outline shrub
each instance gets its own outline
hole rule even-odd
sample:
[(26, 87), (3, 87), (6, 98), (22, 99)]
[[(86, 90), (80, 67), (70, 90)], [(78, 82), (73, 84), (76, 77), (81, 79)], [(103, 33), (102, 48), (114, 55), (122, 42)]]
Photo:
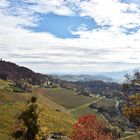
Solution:
[[(114, 140), (113, 135), (110, 129), (108, 129), (101, 123), (97, 120), (95, 115), (85, 115), (87, 116), (80, 117), (78, 121), (78, 122), (73, 125), (73, 129), (72, 140), (112, 140), (112, 139)], [(106, 131), (107, 130), (109, 131)]]

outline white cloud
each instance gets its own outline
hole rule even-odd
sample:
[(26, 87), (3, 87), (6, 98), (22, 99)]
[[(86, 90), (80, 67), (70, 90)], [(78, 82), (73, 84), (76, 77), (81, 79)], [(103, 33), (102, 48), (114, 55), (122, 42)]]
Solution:
[[(118, 0), (107, 0), (109, 1), (103, 0), (92, 0), (89, 2), (85, 1), (80, 4), (82, 10), (81, 15), (84, 16), (90, 16), (94, 18), (96, 22), (100, 25), (110, 25), (114, 27), (118, 27), (123, 25), (124, 26), (130, 24), (140, 24), (140, 9), (138, 9), (137, 5), (133, 3), (133, 4), (120, 3)], [(129, 13), (127, 12), (129, 9)]]
[(44, 14), (51, 12), (52, 12), (59, 15), (70, 15), (74, 13), (72, 11), (69, 7), (65, 6), (64, 0), (37, 0), (39, 1), (33, 0), (27, 0), (27, 2), (30, 2), (35, 4), (29, 8), (32, 10), (32, 11)]
[[(140, 50), (139, 46), (140, 42), (140, 29), (138, 32), (128, 35), (124, 33), (125, 29), (123, 28), (134, 28), (140, 25), (140, 11), (137, 5), (130, 3), (131, 4), (121, 3), (116, 0), (97, 0), (85, 1), (81, 2), (78, 0), (73, 4), (78, 5), (81, 12), (81, 16), (89, 16), (93, 18), (100, 25), (111, 25), (111, 27), (107, 29), (102, 28), (100, 29), (94, 29), (88, 32), (85, 25), (81, 25), (78, 29), (79, 30), (72, 33), (75, 34), (79, 34), (81, 38), (66, 39), (58, 38), (51, 34), (47, 33), (36, 33), (23, 29), (20, 25), (28, 25), (33, 26), (37, 25), (37, 21), (39, 20), (39, 17), (34, 17), (34, 12), (44, 13), (53, 12), (60, 15), (68, 15), (73, 16), (75, 9), (74, 10), (67, 6), (63, 0), (54, 0), (50, 1), (42, 0), (38, 1), (32, 0), (24, 1), (27, 2), (33, 3), (35, 4), (28, 7), (15, 7), (17, 16), (12, 15), (7, 8), (10, 4), (5, 0), (3, 0), (0, 6), (0, 26), (0, 56), (4, 58), (32, 68), (37, 71), (45, 72), (50, 71), (50, 72), (57, 71), (87, 71), (115, 71), (127, 69), (132, 67), (136, 67), (140, 65)], [(127, 10), (132, 11), (127, 14)]]
[(0, 2), (0, 8), (6, 8), (9, 3), (8, 1), (2, 0)]

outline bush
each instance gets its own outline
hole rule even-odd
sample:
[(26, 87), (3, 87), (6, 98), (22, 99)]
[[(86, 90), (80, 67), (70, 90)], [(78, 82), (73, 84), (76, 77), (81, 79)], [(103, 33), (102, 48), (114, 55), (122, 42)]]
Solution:
[(114, 137), (113, 134), (110, 129), (107, 128), (97, 120), (95, 115), (85, 115), (87, 116), (80, 117), (78, 121), (78, 122), (73, 125), (73, 129), (72, 140), (115, 140), (118, 139)]

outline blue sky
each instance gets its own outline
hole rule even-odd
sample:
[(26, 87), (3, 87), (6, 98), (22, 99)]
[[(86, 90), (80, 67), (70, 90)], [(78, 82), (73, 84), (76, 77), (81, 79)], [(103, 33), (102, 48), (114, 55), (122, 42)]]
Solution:
[(83, 26), (87, 29), (85, 30), (91, 30), (97, 27), (97, 26), (93, 19), (89, 17), (81, 17), (77, 15), (73, 16), (70, 16), (58, 15), (51, 13), (47, 13), (49, 14), (37, 14), (41, 19), (40, 21), (39, 19), (38, 25), (34, 27), (29, 27), (26, 29), (32, 30), (34, 32), (48, 32), (55, 35), (56, 36), (60, 38), (77, 38), (80, 36), (78, 35), (74, 35), (70, 32), (72, 31), (76, 31), (78, 28), (79, 27)]
[(1, 0), (0, 5), (0, 55), (3, 59), (14, 62), (18, 64), (26, 66), (38, 72), (47, 73), (93, 73), (100, 72), (121, 71), (135, 68), (140, 66), (140, 16), (140, 4), (139, 0), (67, 0)]

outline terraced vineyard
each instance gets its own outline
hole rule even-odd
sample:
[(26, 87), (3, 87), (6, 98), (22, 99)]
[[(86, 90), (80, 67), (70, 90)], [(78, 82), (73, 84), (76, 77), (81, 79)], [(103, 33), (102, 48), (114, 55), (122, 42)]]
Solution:
[(84, 104), (89, 103), (95, 100), (97, 99), (94, 97), (90, 98), (92, 97), (83, 96), (81, 95), (77, 95), (77, 93), (73, 90), (66, 89), (62, 88), (54, 88), (50, 89), (42, 88), (36, 88), (36, 92), (39, 93), (55, 102), (55, 103), (59, 104), (65, 108), (69, 110), (70, 109), (72, 109)]
[[(17, 120), (18, 115), (26, 108), (27, 102), (29, 98), (33, 95), (37, 96), (38, 97), (38, 101), (39, 107), (42, 111), (41, 111), (39, 120), (43, 131), (48, 134), (52, 132), (63, 132), (67, 135), (70, 136), (72, 131), (72, 126), (76, 119), (81, 116), (87, 114), (96, 114), (97, 118), (101, 121), (106, 125), (112, 127), (106, 118), (100, 113), (95, 109), (92, 109), (88, 106), (92, 103), (95, 103), (97, 105), (111, 105), (106, 99), (98, 96), (93, 97), (89, 97), (78, 95), (77, 94), (74, 90), (70, 90), (62, 88), (47, 88), (35, 87), (34, 89), (34, 93), (17, 93), (13, 92), (13, 90), (14, 84), (13, 86), (11, 82), (0, 80), (0, 140), (8, 140), (8, 139), (12, 140), (11, 134), (13, 130), (18, 126), (15, 125), (20, 123)], [(130, 132), (125, 133), (125, 137), (120, 139), (121, 140), (139, 140), (139, 138), (138, 134)], [(117, 104), (114, 102), (112, 102), (112, 106), (113, 105)]]
[[(32, 93), (15, 93), (4, 89), (0, 89), (0, 140), (5, 140), (12, 139), (11, 137), (11, 133), (16, 126), (15, 124), (19, 124), (19, 122), (17, 122), (17, 118), (20, 113), (24, 110), (27, 104), (28, 99), (32, 96)], [(70, 135), (72, 126), (75, 120), (72, 116), (72, 115), (67, 112), (63, 107), (42, 95), (43, 94), (38, 93), (36, 96), (38, 97), (38, 100), (39, 108), (42, 110), (40, 116), (40, 123), (42, 128), (47, 133), (56, 132), (61, 131), (59, 132), (64, 132), (68, 135)]]

